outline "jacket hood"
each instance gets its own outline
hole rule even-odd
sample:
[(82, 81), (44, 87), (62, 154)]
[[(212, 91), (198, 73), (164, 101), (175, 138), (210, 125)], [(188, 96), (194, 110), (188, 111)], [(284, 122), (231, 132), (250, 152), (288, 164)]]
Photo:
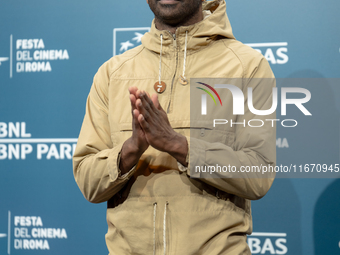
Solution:
[[(204, 2), (202, 7), (204, 16), (204, 20), (189, 26), (178, 27), (176, 31), (176, 40), (180, 43), (184, 42), (183, 38), (186, 36), (186, 31), (188, 31), (188, 40), (187, 51), (193, 51), (197, 50), (201, 47), (208, 45), (210, 42), (219, 38), (224, 38), (235, 39), (232, 32), (232, 28), (226, 13), (226, 5), (225, 0), (214, 0), (212, 1)], [(152, 51), (159, 53), (160, 51), (161, 43), (160, 36), (163, 35), (163, 47), (165, 47), (173, 44), (173, 36), (169, 31), (163, 30), (159, 30), (155, 27), (155, 23), (153, 19), (150, 32), (146, 33), (142, 38), (142, 42), (143, 46)]]

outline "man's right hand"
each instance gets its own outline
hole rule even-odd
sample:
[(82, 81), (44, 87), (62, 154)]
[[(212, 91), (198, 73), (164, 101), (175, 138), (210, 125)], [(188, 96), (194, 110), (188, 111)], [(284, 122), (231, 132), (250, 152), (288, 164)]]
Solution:
[(136, 102), (137, 98), (136, 93), (138, 89), (135, 87), (129, 87), (131, 107), (132, 117), (132, 135), (123, 145), (121, 152), (121, 156), (119, 164), (119, 168), (122, 175), (128, 172), (132, 167), (138, 163), (139, 159), (144, 152), (149, 146), (149, 145), (145, 137), (144, 131), (142, 129), (138, 121), (139, 112), (136, 107)]

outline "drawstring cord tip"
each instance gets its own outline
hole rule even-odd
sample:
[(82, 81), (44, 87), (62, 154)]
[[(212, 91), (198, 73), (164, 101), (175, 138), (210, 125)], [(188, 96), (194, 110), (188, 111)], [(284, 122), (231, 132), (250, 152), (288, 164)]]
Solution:
[(188, 84), (188, 80), (185, 78), (187, 77), (185, 77), (181, 75), (180, 74), (179, 82), (183, 85), (187, 85)]

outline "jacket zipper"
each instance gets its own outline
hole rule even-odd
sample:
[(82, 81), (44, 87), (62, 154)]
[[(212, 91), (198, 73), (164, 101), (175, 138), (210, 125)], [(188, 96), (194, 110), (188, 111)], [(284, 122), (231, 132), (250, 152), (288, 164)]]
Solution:
[(172, 36), (173, 38), (173, 45), (175, 49), (176, 53), (176, 61), (175, 72), (173, 76), (171, 85), (170, 90), (170, 97), (168, 106), (167, 111), (167, 113), (170, 113), (170, 107), (172, 102), (171, 101), (173, 89), (174, 83), (176, 77), (178, 65), (178, 50), (177, 45), (176, 34), (172, 34), (169, 32)]

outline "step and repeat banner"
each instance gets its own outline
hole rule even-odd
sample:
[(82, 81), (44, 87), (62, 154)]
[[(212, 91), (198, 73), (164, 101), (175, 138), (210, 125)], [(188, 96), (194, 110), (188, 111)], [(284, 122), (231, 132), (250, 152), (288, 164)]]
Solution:
[[(149, 30), (153, 15), (145, 1), (86, 1), (0, 0), (0, 254), (107, 254), (104, 236), (107, 230), (106, 219), (106, 204), (91, 204), (84, 199), (73, 178), (71, 158), (75, 148), (85, 110), (85, 105), (93, 77), (100, 65), (114, 55), (118, 55), (140, 44), (142, 35)], [(254, 233), (247, 238), (252, 254), (340, 254), (340, 208), (339, 147), (340, 78), (340, 21), (338, 13), (340, 2), (311, 0), (293, 1), (246, 0), (242, 1), (227, 1), (227, 10), (236, 38), (262, 53), (269, 62), (278, 80), (278, 94), (282, 95), (282, 87), (302, 87), (310, 92), (311, 98), (303, 105), (312, 115), (307, 117), (300, 108), (289, 104), (284, 119), (297, 120), (297, 127), (293, 121), (277, 124), (277, 166), (281, 167), (282, 176), (291, 171), (302, 175), (287, 174), (286, 178), (277, 178), (268, 194), (261, 200), (252, 202)], [(304, 80), (299, 84), (292, 85), (291, 80)], [(294, 95), (303, 99), (307, 94)]]

